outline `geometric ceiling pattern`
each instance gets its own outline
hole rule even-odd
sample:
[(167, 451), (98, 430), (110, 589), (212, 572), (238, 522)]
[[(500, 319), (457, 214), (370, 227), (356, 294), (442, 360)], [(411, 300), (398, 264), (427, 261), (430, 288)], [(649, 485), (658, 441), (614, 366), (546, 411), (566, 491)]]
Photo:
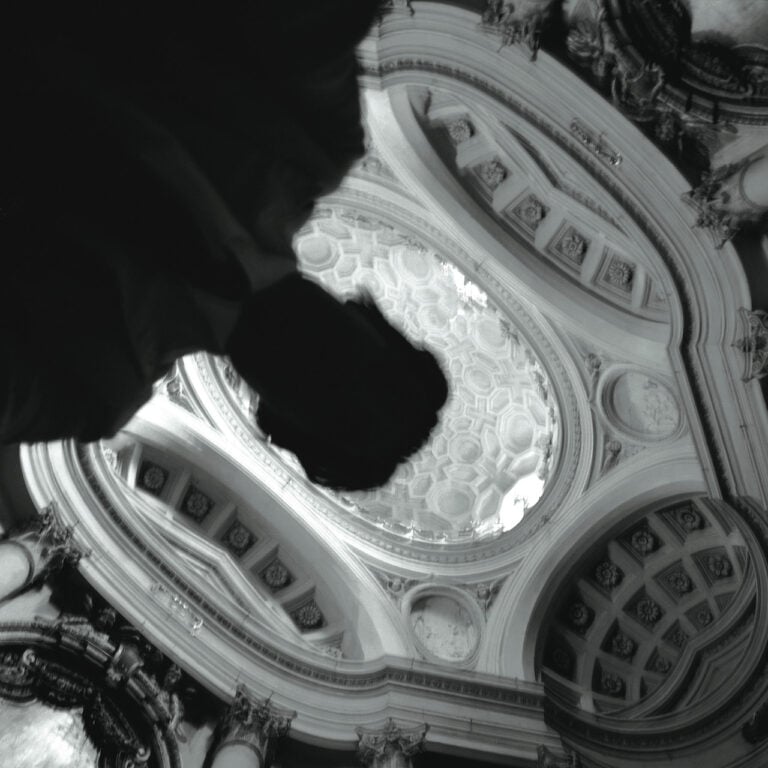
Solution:
[(552, 470), (558, 447), (558, 409), (545, 369), (510, 321), (478, 286), (467, 280), (457, 268), (414, 237), (405, 234), (382, 220), (339, 206), (323, 206), (299, 235), (295, 243), (303, 271), (341, 296), (351, 296), (365, 290), (374, 297), (387, 317), (413, 341), (426, 346), (437, 355), (449, 379), (451, 394), (428, 444), (398, 470), (385, 488), (370, 492), (346, 495), (356, 514), (425, 540), (447, 541), (468, 535), (479, 538), (512, 528), (538, 499)]
[(739, 645), (747, 636), (748, 621), (742, 622), (743, 631), (729, 638), (733, 651), (727, 664), (719, 658), (720, 671), (707, 677), (703, 672), (708, 647), (729, 645), (723, 641), (740, 613), (748, 613), (755, 586), (753, 570), (745, 541), (726, 515), (715, 507), (694, 501), (684, 501), (649, 514), (591, 550), (581, 561), (540, 636), (540, 671), (550, 692), (562, 702), (591, 711), (625, 717), (676, 710), (706, 696), (727, 673), (730, 663), (740, 663)]

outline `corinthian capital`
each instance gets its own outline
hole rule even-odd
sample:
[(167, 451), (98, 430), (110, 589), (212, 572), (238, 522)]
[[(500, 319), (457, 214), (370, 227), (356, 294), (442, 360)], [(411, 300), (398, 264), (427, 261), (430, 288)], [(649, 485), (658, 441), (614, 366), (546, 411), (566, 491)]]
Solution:
[(73, 542), (73, 527), (64, 525), (59, 518), (53, 502), (41, 510), (38, 517), (29, 529), (13, 537), (13, 540), (27, 551), (33, 566), (30, 582), (44, 578), (59, 570), (65, 565), (76, 566), (85, 553)]
[(383, 729), (371, 729), (359, 727), (356, 731), (359, 737), (358, 754), (363, 764), (375, 768), (408, 768), (412, 765), (410, 758), (423, 749), (425, 737), (429, 726), (425, 724), (408, 728), (399, 727), (390, 717)]
[(296, 713), (274, 707), (269, 700), (254, 699), (250, 697), (244, 685), (237, 688), (234, 700), (221, 719), (218, 729), (219, 735), (217, 753), (229, 744), (236, 743), (246, 745), (258, 754), (262, 765), (267, 764), (267, 759), (278, 739), (286, 735)]

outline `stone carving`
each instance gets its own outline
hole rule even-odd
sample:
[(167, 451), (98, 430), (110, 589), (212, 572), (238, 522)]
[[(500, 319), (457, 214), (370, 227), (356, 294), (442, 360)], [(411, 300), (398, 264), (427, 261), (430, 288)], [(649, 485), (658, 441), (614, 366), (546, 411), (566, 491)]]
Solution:
[(687, 643), (688, 637), (687, 633), (676, 623), (665, 636), (665, 639), (672, 643), (675, 647), (682, 648)]
[(614, 439), (609, 439), (605, 444), (604, 457), (601, 472), (604, 474), (616, 466), (619, 462), (619, 457), (622, 451), (623, 447), (621, 442)]
[(55, 503), (52, 502), (40, 511), (38, 516), (27, 529), (13, 536), (13, 540), (26, 551), (31, 567), (26, 581), (19, 585), (20, 590), (43, 580), (67, 567), (75, 569), (83, 556), (89, 556), (91, 552), (83, 552), (73, 541), (74, 526), (65, 526), (58, 517)]
[(183, 498), (181, 506), (181, 510), (198, 522), (201, 522), (208, 513), (213, 508), (213, 500), (194, 485), (190, 485)]
[(513, 213), (531, 230), (535, 231), (547, 213), (547, 209), (541, 201), (533, 195), (529, 195), (513, 209)]
[(592, 612), (586, 604), (580, 601), (576, 601), (569, 606), (568, 611), (568, 618), (571, 624), (576, 628), (582, 630), (589, 626), (592, 621)]
[(561, 253), (571, 262), (580, 267), (590, 242), (572, 227), (567, 229), (554, 245), (555, 250)]
[(665, 579), (668, 585), (672, 588), (674, 592), (681, 596), (691, 591), (692, 589), (692, 583), (690, 578), (681, 567), (666, 574)]
[(192, 636), (196, 636), (201, 630), (204, 624), (204, 620), (187, 601), (158, 582), (155, 582), (150, 588), (150, 593), (156, 601), (164, 605), (169, 611), (173, 617), (186, 627)]
[[(644, 3), (626, 8), (629, 15), (639, 14), (644, 20), (630, 19), (616, 24), (612, 15), (607, 13), (605, 0), (599, 0), (595, 19), (580, 19), (569, 31), (566, 38), (566, 48), (571, 59), (587, 71), (594, 84), (608, 94), (616, 106), (628, 117), (650, 130), (663, 148), (678, 154), (693, 155), (699, 163), (724, 144), (724, 134), (736, 132), (732, 125), (718, 121), (716, 102), (727, 82), (718, 79), (718, 86), (712, 85), (713, 72), (717, 65), (713, 56), (707, 54), (701, 45), (684, 43), (675, 22), (665, 21), (658, 26), (659, 18), (652, 21), (656, 31), (665, 29), (657, 42), (676, 63), (673, 68), (684, 73), (685, 88), (690, 92), (693, 81), (699, 80), (698, 86), (709, 80), (711, 89), (711, 113), (701, 117), (690, 111), (692, 93), (687, 103), (662, 98), (667, 89), (667, 74), (657, 61), (646, 60), (627, 33), (627, 29), (642, 29), (645, 22), (675, 5), (666, 3)], [(610, 153), (596, 153), (610, 163)], [(696, 57), (705, 58), (706, 62), (693, 63)], [(745, 69), (743, 81), (749, 76)], [(756, 72), (757, 81), (762, 75)]]
[(359, 738), (358, 751), (358, 757), (363, 764), (372, 768), (408, 768), (411, 764), (411, 758), (423, 750), (427, 731), (429, 727), (425, 724), (417, 726), (407, 727), (398, 726), (393, 719), (389, 718), (384, 728), (379, 730), (360, 727), (356, 729)]
[(225, 533), (223, 539), (224, 544), (235, 556), (240, 557), (256, 542), (256, 538), (252, 532), (239, 520), (235, 520), (229, 527)]
[(155, 495), (160, 495), (165, 485), (168, 478), (168, 471), (156, 463), (149, 461), (143, 461), (139, 471), (137, 485), (141, 488)]
[[(36, 645), (19, 652), (0, 654), (0, 695), (22, 703), (35, 699), (59, 709), (77, 709), (81, 711), (83, 730), (99, 751), (99, 764), (109, 768), (139, 768), (150, 763), (175, 768), (181, 765), (176, 734), (183, 712), (183, 705), (173, 690), (181, 678), (181, 671), (171, 665), (160, 688), (154, 676), (143, 669), (144, 660), (132, 644), (115, 644), (105, 633), (97, 631), (85, 617), (71, 615), (52, 623), (40, 618), (25, 628), (25, 637), (35, 638)], [(153, 730), (162, 747), (163, 755), (158, 757), (142, 737)], [(122, 709), (126, 695), (134, 706), (130, 711)], [(119, 685), (121, 690), (118, 699), (110, 690)]]
[(606, 386), (603, 395), (606, 407), (613, 421), (625, 432), (638, 439), (655, 440), (667, 439), (675, 434), (680, 425), (681, 419), (680, 409), (676, 397), (664, 383), (641, 372), (630, 370), (619, 375), (610, 385)]
[(657, 547), (658, 543), (656, 538), (649, 528), (643, 527), (632, 534), (630, 538), (630, 543), (633, 550), (642, 556), (645, 556), (653, 552)]
[(606, 272), (606, 280), (608, 283), (626, 291), (630, 291), (632, 284), (634, 272), (634, 267), (629, 263), (615, 257), (611, 259)]
[(700, 626), (705, 627), (709, 625), (713, 620), (713, 616), (710, 610), (706, 608), (702, 608), (696, 612), (696, 621)]
[(730, 561), (726, 555), (708, 555), (705, 560), (706, 567), (710, 574), (716, 579), (727, 578), (732, 574), (733, 568)]
[(312, 599), (297, 610), (291, 613), (291, 617), (297, 625), (302, 631), (306, 631), (318, 628), (324, 624), (324, 618), (322, 612), (314, 599)]
[(483, 615), (487, 618), (487, 612), (500, 590), (503, 583), (504, 579), (500, 579), (493, 582), (487, 583), (481, 583), (475, 586), (474, 592), (474, 596), (483, 611)]
[(708, 228), (716, 247), (720, 248), (738, 232), (744, 224), (760, 221), (768, 212), (768, 207), (763, 204), (759, 204), (750, 199), (745, 192), (744, 177), (749, 173), (759, 175), (761, 180), (766, 176), (765, 163), (762, 156), (756, 157), (751, 156), (736, 163), (724, 165), (702, 173), (700, 183), (682, 196), (683, 200), (696, 210), (697, 216), (695, 226)]
[(636, 645), (635, 641), (625, 634), (621, 632), (617, 632), (612, 638), (610, 646), (611, 652), (623, 659), (630, 659), (634, 654), (636, 649)]
[(703, 519), (699, 513), (689, 505), (676, 510), (676, 519), (679, 524), (685, 531), (689, 533), (702, 528), (703, 526)]
[(480, 166), (479, 171), (480, 176), (484, 182), (491, 190), (495, 190), (506, 178), (508, 174), (507, 170), (504, 166), (498, 159), (484, 163)]
[(458, 145), (470, 139), (474, 134), (474, 129), (469, 120), (463, 118), (454, 121), (448, 124), (447, 128), (450, 138), (454, 145)]
[(635, 613), (642, 623), (648, 625), (652, 625), (656, 623), (661, 616), (661, 608), (654, 600), (649, 597), (642, 597), (637, 603), (635, 607)]
[(255, 699), (250, 696), (245, 686), (241, 684), (237, 687), (233, 701), (222, 717), (216, 729), (216, 744), (214, 755), (223, 747), (231, 743), (240, 743), (246, 745), (256, 752), (259, 758), (259, 765), (269, 765), (276, 742), (287, 734), (296, 712), (280, 709), (271, 704), (270, 700)]
[(608, 590), (612, 589), (620, 584), (624, 575), (621, 569), (613, 562), (607, 560), (600, 563), (596, 566), (594, 576), (598, 584)]
[(651, 669), (655, 672), (661, 674), (667, 674), (672, 667), (672, 663), (667, 659), (660, 655), (656, 654), (651, 665)]
[(539, 745), (537, 749), (537, 768), (581, 768), (582, 763), (577, 753), (572, 751), (568, 753), (566, 757), (557, 757), (545, 745)]
[(612, 696), (621, 696), (625, 689), (625, 684), (622, 678), (618, 674), (602, 671), (600, 679), (600, 683), (602, 691)]
[(278, 558), (271, 563), (264, 570), (261, 575), (263, 580), (272, 591), (277, 591), (289, 585), (293, 580), (289, 570)]
[(623, 159), (620, 153), (615, 150), (609, 145), (601, 134), (596, 137), (593, 132), (584, 126), (578, 119), (574, 118), (571, 122), (570, 126), (570, 130), (585, 147), (593, 154), (601, 160), (613, 166), (619, 166)]
[(524, 1), (516, 5), (508, 0), (487, 0), (486, 7), (482, 13), (481, 20), (483, 26), (501, 37), (502, 45), (523, 44), (529, 49), (532, 62), (536, 59), (540, 44), (540, 40), (549, 12), (549, 3)]
[(585, 364), (590, 380), (590, 397), (593, 397), (596, 391), (601, 369), (603, 362), (601, 358), (597, 354), (590, 352), (584, 357)]
[(741, 307), (740, 316), (746, 333), (732, 345), (745, 354), (745, 364), (742, 380), (746, 382), (755, 379), (760, 379), (768, 374), (768, 313), (761, 310), (749, 311)]
[(419, 598), (412, 606), (409, 618), (410, 627), (417, 645), (426, 655), (450, 662), (462, 662), (470, 659), (475, 652), (479, 643), (480, 633), (469, 611), (457, 600), (448, 596), (437, 594)]

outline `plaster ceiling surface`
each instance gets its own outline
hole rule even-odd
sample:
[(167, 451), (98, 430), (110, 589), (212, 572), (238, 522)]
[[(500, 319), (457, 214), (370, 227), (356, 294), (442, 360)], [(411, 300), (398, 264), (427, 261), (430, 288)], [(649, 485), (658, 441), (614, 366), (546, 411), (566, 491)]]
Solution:
[[(423, 448), (399, 467), (389, 482), (379, 490), (342, 495), (318, 490), (351, 517), (415, 541), (443, 543), (490, 539), (516, 526), (539, 499), (555, 470), (562, 432), (558, 404), (546, 367), (518, 329), (513, 317), (455, 265), (422, 240), (369, 213), (339, 204), (322, 205), (298, 235), (295, 244), (302, 271), (344, 299), (366, 292), (374, 297), (386, 316), (415, 343), (429, 348), (437, 357), (449, 380), (450, 394), (438, 424)], [(257, 397), (222, 359), (217, 363), (222, 381), (244, 414), (253, 415)], [(289, 452), (272, 447), (287, 468), (300, 473), (298, 462)]]

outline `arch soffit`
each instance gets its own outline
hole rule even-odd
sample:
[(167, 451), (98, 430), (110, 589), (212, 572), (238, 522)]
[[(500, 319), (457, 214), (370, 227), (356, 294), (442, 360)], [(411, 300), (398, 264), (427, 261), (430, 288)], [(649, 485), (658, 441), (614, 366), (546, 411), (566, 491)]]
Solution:
[[(498, 50), (498, 39), (482, 34), (477, 14), (436, 3), (423, 2), (414, 17), (392, 16), (384, 20), (377, 38), (370, 37), (362, 48), (362, 57), (371, 87), (381, 90), (417, 84), (428, 87), (437, 83), (503, 117), (505, 123), (524, 123), (579, 163), (627, 212), (622, 224), (633, 241), (650, 245), (659, 279), (670, 304), (673, 347), (682, 342), (684, 325), (691, 325), (687, 340), (703, 344), (705, 340), (722, 344), (736, 329), (738, 307), (750, 305), (747, 281), (734, 249), (728, 244), (718, 251), (704, 230), (693, 228), (695, 217), (680, 197), (690, 186), (679, 172), (637, 128), (576, 75), (543, 51), (534, 62), (512, 45)], [(622, 158), (621, 164), (613, 167), (597, 159), (575, 136), (570, 126), (574, 118), (588, 119), (587, 125), (598, 137), (602, 133)], [(590, 125), (599, 114), (601, 125)]]

